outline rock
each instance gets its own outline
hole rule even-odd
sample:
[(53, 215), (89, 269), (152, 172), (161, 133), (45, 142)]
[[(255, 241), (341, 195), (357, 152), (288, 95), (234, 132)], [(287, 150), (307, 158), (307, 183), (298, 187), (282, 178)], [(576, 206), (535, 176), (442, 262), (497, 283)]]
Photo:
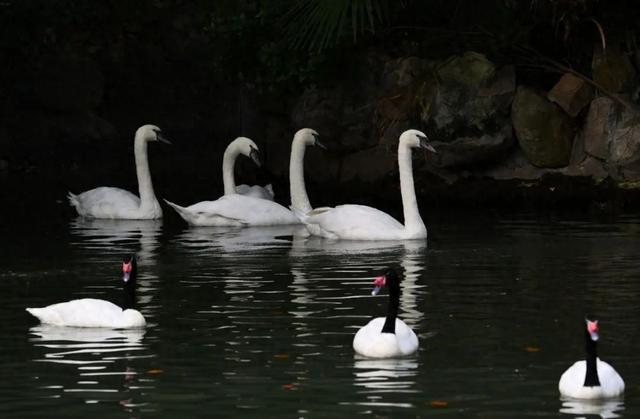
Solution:
[(35, 74), (34, 87), (36, 98), (44, 108), (69, 113), (95, 109), (103, 100), (104, 78), (97, 64), (88, 60), (82, 60), (66, 57), (54, 57), (45, 59), (41, 67)]
[(482, 55), (474, 52), (468, 52), (460, 56), (451, 58), (437, 70), (438, 80), (425, 79), (424, 85), (418, 91), (421, 121), (427, 126), (425, 130), (434, 141), (438, 141), (438, 151), (442, 150), (443, 155), (433, 156), (429, 159), (441, 167), (468, 167), (485, 164), (503, 157), (503, 152), (513, 144), (512, 128), (509, 113), (515, 87), (515, 76), (513, 66), (507, 66), (496, 71), (495, 66)]
[(431, 158), (436, 161), (438, 166), (446, 168), (451, 167), (461, 167), (489, 162), (505, 152), (509, 148), (513, 142), (512, 130), (511, 126), (507, 125), (500, 131), (492, 135), (486, 134), (479, 137), (460, 137), (451, 142), (447, 142), (433, 141), (432, 143), (438, 153)]
[(596, 158), (587, 155), (584, 160), (575, 164), (571, 164), (562, 172), (569, 176), (577, 176), (590, 177), (594, 179), (599, 180), (606, 178), (609, 174), (605, 168), (602, 161)]
[(550, 101), (557, 103), (566, 113), (575, 118), (585, 106), (590, 102), (593, 95), (593, 88), (582, 79), (570, 73), (565, 73), (548, 94), (547, 97)]
[(566, 166), (569, 162), (573, 136), (573, 128), (571, 120), (562, 110), (529, 88), (521, 86), (517, 90), (513, 103), (511, 117), (518, 142), (532, 164), (539, 167), (553, 168)]
[(592, 68), (593, 80), (608, 91), (613, 93), (622, 91), (626, 87), (628, 87), (635, 77), (635, 71), (628, 57), (615, 45), (609, 45), (604, 53), (600, 45), (595, 45), (592, 63)]
[(450, 59), (438, 69), (438, 75), (442, 81), (457, 84), (461, 84), (470, 87), (481, 87), (495, 75), (495, 65), (482, 54), (474, 52), (467, 52), (460, 56), (456, 56)]
[(640, 160), (640, 115), (625, 121), (621, 121), (620, 125), (614, 131), (609, 150), (610, 154), (609, 158), (609, 162), (619, 166), (625, 166), (636, 162)]
[(616, 119), (615, 108), (615, 103), (607, 97), (600, 97), (592, 100), (585, 122), (583, 131), (584, 145), (585, 152), (592, 156), (596, 157), (603, 160), (607, 158), (609, 154), (609, 148), (610, 134), (614, 129)]
[(402, 57), (397, 59), (387, 61), (384, 67), (382, 79), (382, 87), (385, 91), (399, 87), (406, 87), (412, 84), (418, 77), (422, 76), (429, 67), (428, 61), (415, 57)]
[(515, 179), (526, 180), (532, 180), (539, 179), (545, 174), (553, 171), (556, 169), (545, 169), (534, 166), (529, 161), (526, 155), (521, 149), (518, 149), (512, 153), (505, 159), (495, 166), (479, 173), (482, 176), (497, 180), (511, 180)]

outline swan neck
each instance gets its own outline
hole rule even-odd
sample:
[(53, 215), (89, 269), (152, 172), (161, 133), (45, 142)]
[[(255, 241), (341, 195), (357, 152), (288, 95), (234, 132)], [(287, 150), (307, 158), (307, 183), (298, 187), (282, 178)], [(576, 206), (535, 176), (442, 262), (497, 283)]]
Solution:
[(223, 158), (223, 163), (222, 167), (223, 175), (224, 195), (236, 194), (236, 188), (234, 172), (235, 162), (239, 153), (238, 149), (233, 143), (226, 148)]
[(136, 290), (135, 292), (136, 285), (136, 281), (135, 274), (132, 274), (128, 282), (125, 283), (123, 289), (123, 302), (122, 309), (124, 310), (131, 309), (135, 309), (136, 305)]
[(147, 142), (142, 136), (136, 136), (134, 144), (134, 149), (136, 168), (137, 177), (139, 189), (139, 194), (141, 203), (141, 207), (153, 206), (157, 204), (157, 200), (154, 191), (148, 162), (147, 147)]
[(398, 314), (400, 299), (400, 289), (398, 284), (393, 286), (389, 287), (389, 296), (387, 314), (381, 333), (395, 333), (395, 327), (396, 319)]
[(400, 181), (402, 201), (403, 205), (404, 221), (405, 231), (412, 233), (416, 233), (426, 229), (419, 212), (415, 191), (412, 167), (412, 152), (410, 147), (400, 142), (398, 150), (398, 161)]
[(305, 213), (311, 211), (312, 209), (306, 190), (304, 175), (304, 158), (306, 146), (303, 141), (293, 140), (290, 158), (289, 175), (290, 186), (291, 206)]
[(586, 372), (584, 386), (589, 387), (600, 386), (600, 383), (597, 370), (597, 342), (593, 341), (589, 336), (589, 332), (585, 330), (586, 338)]

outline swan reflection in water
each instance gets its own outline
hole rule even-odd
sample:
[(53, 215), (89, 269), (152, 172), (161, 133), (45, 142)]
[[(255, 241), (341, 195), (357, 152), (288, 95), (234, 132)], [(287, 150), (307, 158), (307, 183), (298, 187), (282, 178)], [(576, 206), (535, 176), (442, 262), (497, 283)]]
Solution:
[(156, 291), (155, 284), (159, 281), (155, 270), (157, 251), (160, 245), (159, 239), (162, 233), (162, 220), (122, 220), (88, 219), (78, 217), (70, 222), (70, 230), (75, 239), (72, 244), (89, 253), (84, 259), (88, 261), (104, 261), (106, 256), (120, 259), (123, 254), (136, 253), (139, 269), (137, 287), (137, 301), (144, 316), (153, 317), (153, 308), (150, 304)]
[(143, 342), (145, 329), (124, 329), (120, 330), (100, 328), (81, 328), (46, 325), (31, 327), (29, 340), (36, 347), (43, 349), (44, 354), (34, 359), (35, 362), (50, 363), (68, 371), (62, 374), (58, 371), (51, 375), (58, 378), (64, 377), (64, 381), (51, 383), (47, 383), (49, 368), (44, 369), (38, 379), (39, 388), (49, 393), (45, 397), (57, 398), (80, 397), (87, 403), (113, 402), (117, 401), (125, 410), (130, 411), (137, 407), (146, 404), (137, 400), (141, 398), (144, 389), (153, 388), (153, 379), (142, 377), (131, 364), (137, 359), (154, 357)]
[(624, 402), (622, 399), (602, 400), (587, 400), (569, 399), (562, 399), (562, 407), (558, 410), (561, 413), (578, 417), (585, 417), (585, 415), (596, 415), (604, 419), (622, 417), (619, 413), (624, 410)]

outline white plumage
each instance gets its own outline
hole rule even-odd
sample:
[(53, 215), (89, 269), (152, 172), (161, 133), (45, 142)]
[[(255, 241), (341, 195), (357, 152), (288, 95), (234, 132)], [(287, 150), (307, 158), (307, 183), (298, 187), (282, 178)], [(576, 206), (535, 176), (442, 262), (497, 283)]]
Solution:
[(273, 201), (275, 196), (273, 189), (271, 184), (263, 186), (257, 185), (250, 185), (242, 184), (236, 186), (236, 193), (241, 195), (263, 199)]
[(146, 324), (145, 320), (141, 313), (136, 310), (131, 309), (123, 310), (118, 306), (108, 301), (96, 299), (87, 298), (85, 299), (79, 299), (40, 308), (26, 308), (28, 312), (39, 319), (42, 323), (60, 326), (83, 327), (114, 328), (129, 328), (144, 327)]
[(608, 362), (601, 361), (598, 357), (597, 362), (597, 372), (600, 382), (600, 386), (588, 387), (584, 386), (586, 371), (586, 361), (582, 360), (576, 362), (562, 374), (558, 385), (560, 393), (564, 396), (579, 399), (594, 399), (613, 398), (621, 396), (624, 392), (625, 384), (622, 378)]
[(389, 240), (422, 239), (427, 238), (427, 231), (418, 209), (415, 192), (412, 169), (411, 148), (422, 147), (434, 152), (433, 147), (426, 142), (427, 136), (418, 130), (407, 130), (400, 136), (398, 150), (398, 159), (404, 216), (404, 225), (399, 222), (389, 215), (377, 209), (361, 205), (341, 205), (334, 208), (328, 207), (305, 211), (296, 211), (297, 215), (306, 226), (311, 234), (333, 239), (362, 240)]
[(358, 331), (355, 336), (353, 342), (353, 347), (356, 353), (367, 357), (376, 358), (389, 358), (405, 356), (412, 354), (418, 349), (418, 338), (411, 328), (399, 319), (395, 319), (395, 333), (380, 333), (386, 320), (384, 317), (379, 317), (372, 320)]
[(91, 218), (106, 219), (157, 219), (162, 217), (162, 211), (154, 192), (147, 157), (147, 141), (159, 141), (171, 144), (162, 137), (160, 129), (153, 125), (144, 125), (136, 131), (134, 143), (134, 150), (140, 198), (129, 191), (113, 187), (100, 187), (78, 194), (68, 193), (69, 203), (75, 207), (80, 216)]

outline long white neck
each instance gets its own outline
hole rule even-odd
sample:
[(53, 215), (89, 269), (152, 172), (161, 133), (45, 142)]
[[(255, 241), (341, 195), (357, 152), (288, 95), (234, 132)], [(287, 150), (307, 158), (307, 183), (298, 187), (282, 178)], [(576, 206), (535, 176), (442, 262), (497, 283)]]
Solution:
[(154, 192), (148, 161), (147, 152), (147, 141), (141, 136), (136, 136), (134, 143), (134, 149), (136, 168), (137, 177), (139, 189), (139, 194), (142, 208), (159, 205)]
[(304, 159), (306, 144), (302, 140), (298, 142), (296, 138), (292, 144), (290, 160), (289, 173), (290, 186), (291, 206), (306, 213), (312, 210), (306, 190), (304, 176)]
[(417, 203), (414, 184), (412, 166), (412, 152), (410, 147), (404, 143), (400, 143), (398, 150), (398, 161), (402, 201), (403, 205), (405, 232), (410, 235), (427, 230), (421, 218)]
[(236, 194), (236, 186), (235, 181), (234, 170), (235, 162), (237, 157), (240, 153), (239, 149), (234, 144), (230, 144), (225, 151), (223, 158), (223, 163), (222, 167), (223, 175), (224, 195)]

